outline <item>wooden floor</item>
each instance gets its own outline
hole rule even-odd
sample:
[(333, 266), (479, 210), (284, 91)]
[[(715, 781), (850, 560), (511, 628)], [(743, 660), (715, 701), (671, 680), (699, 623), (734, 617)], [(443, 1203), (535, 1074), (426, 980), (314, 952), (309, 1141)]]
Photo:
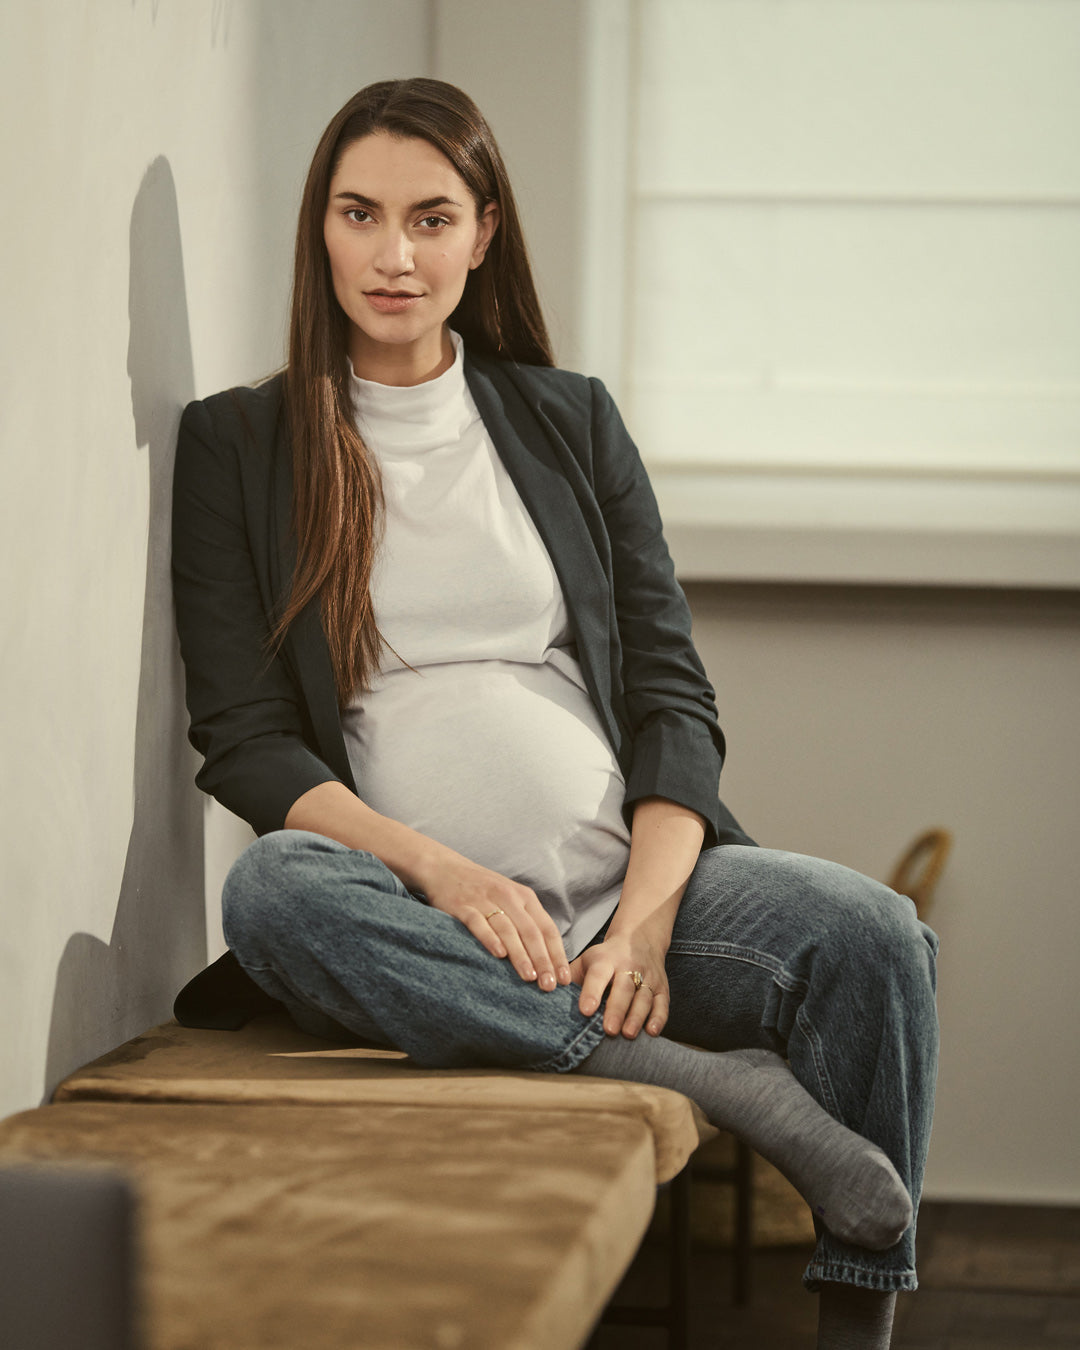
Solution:
[[(899, 1296), (892, 1350), (1080, 1350), (1080, 1209), (936, 1204), (926, 1202), (921, 1209), (919, 1239), (920, 1290)], [(725, 1251), (699, 1250), (694, 1255), (691, 1350), (813, 1350), (817, 1301), (801, 1289), (801, 1278), (809, 1248), (785, 1248), (755, 1253), (753, 1269), (754, 1290), (748, 1308), (732, 1307), (730, 1258)], [(661, 1244), (646, 1243), (617, 1296), (620, 1302), (663, 1300), (666, 1254)], [(665, 1333), (655, 1329), (610, 1327), (601, 1330), (601, 1350), (665, 1350)]]

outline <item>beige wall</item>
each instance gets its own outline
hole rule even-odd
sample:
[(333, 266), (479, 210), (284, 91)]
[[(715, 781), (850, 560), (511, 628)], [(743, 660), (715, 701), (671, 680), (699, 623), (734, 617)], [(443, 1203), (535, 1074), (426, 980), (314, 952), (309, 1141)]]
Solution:
[(857, 588), (718, 586), (690, 586), (698, 645), (717, 690), (729, 751), (723, 782), (724, 798), (760, 844), (826, 856), (885, 879), (906, 843), (927, 826), (945, 826), (955, 833), (955, 845), (928, 919), (943, 941), (938, 975), (942, 1046), (938, 1107), (927, 1177), (927, 1193), (936, 1197), (1077, 1203), (1080, 1198), (1080, 1165), (1075, 1144), (1080, 1061), (1074, 1032), (1076, 997), (1072, 972), (1080, 942), (1075, 855), (1077, 806), (1080, 801), (1080, 597), (1073, 595)]
[(539, 293), (559, 363), (577, 369), (581, 354), (580, 299), (582, 280), (584, 144), (586, 6), (582, 0), (544, 0), (543, 4), (516, 0), (435, 0), (433, 7), (433, 75), (463, 87), (474, 98), (491, 125), (505, 159), (524, 220)]

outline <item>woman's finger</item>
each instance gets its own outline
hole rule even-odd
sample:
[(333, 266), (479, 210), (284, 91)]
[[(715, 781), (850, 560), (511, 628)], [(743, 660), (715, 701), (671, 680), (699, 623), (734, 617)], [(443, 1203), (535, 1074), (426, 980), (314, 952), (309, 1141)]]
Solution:
[(604, 1013), (604, 1032), (609, 1035), (618, 1035), (622, 1030), (626, 1016), (638, 992), (631, 974), (627, 972), (616, 972), (612, 982)]
[(532, 957), (526, 948), (518, 928), (508, 912), (502, 910), (488, 919), (489, 924), (502, 942), (512, 965), (522, 979), (532, 982), (538, 980), (538, 972)]
[(490, 918), (494, 916), (494, 912), (490, 915), (481, 914), (478, 910), (468, 909), (459, 919), (472, 935), (477, 938), (489, 953), (501, 960), (507, 957), (507, 950), (502, 940), (491, 926)]
[(649, 1017), (656, 1000), (654, 992), (649, 984), (642, 982), (641, 987), (636, 990), (621, 1029), (623, 1036), (629, 1039), (635, 1038), (639, 1033)]
[[(531, 960), (540, 987), (547, 991), (553, 990), (558, 982), (567, 983), (558, 979), (558, 967), (566, 967), (565, 956), (557, 929), (552, 922), (549, 930), (531, 914), (527, 908), (524, 912), (512, 917), (523, 945)], [(551, 951), (554, 944), (557, 956)]]
[[(571, 979), (561, 935), (554, 921), (541, 904), (534, 891), (525, 885), (503, 880), (505, 888), (501, 895), (491, 900), (513, 925), (529, 958), (529, 968), (536, 973), (525, 978), (536, 979), (540, 987), (547, 991), (553, 990), (557, 984), (569, 984)], [(498, 930), (506, 937), (503, 924), (498, 924)]]
[[(490, 897), (491, 910), (482, 911), (471, 905), (460, 914), (461, 921), (491, 954), (499, 958), (508, 958), (521, 978), (530, 982), (536, 981), (544, 991), (553, 991), (557, 985), (570, 983), (570, 974), (558, 929), (544, 911), (540, 911), (550, 925), (550, 932), (527, 912), (527, 900), (534, 897), (530, 891), (525, 898), (514, 895), (499, 896), (500, 904)], [(558, 959), (558, 966), (553, 958), (552, 946)]]
[(668, 1020), (670, 1009), (670, 998), (666, 989), (657, 993), (653, 1001), (652, 1007), (646, 1022), (646, 1032), (651, 1035), (656, 1036), (661, 1034)]
[(570, 969), (561, 935), (555, 922), (537, 900), (536, 905), (539, 911), (535, 917), (553, 967), (558, 983), (566, 985), (571, 982)]
[(611, 962), (602, 959), (592, 961), (587, 968), (579, 1001), (579, 1011), (586, 1016), (591, 1016), (599, 1007), (605, 992), (615, 973)]

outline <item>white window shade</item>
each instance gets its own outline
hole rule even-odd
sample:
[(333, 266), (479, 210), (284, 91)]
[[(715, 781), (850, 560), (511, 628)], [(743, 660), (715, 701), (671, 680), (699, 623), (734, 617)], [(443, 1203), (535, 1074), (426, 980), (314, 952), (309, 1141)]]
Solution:
[[(675, 551), (687, 574), (1041, 585), (1080, 585), (1080, 4), (1073, 0), (644, 0), (626, 6), (603, 0), (594, 7), (594, 72), (609, 104), (624, 100), (624, 142), (594, 131), (594, 158), (608, 151), (600, 181), (630, 204), (622, 256), (624, 295), (618, 323), (593, 324), (595, 354), (614, 382), (656, 483)], [(599, 277), (616, 275), (595, 224), (591, 236)], [(593, 184), (590, 215), (605, 194)]]

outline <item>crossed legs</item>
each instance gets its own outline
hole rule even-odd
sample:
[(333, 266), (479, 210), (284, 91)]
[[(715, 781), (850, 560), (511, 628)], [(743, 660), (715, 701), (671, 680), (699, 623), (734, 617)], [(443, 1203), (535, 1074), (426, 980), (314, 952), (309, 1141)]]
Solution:
[[(805, 1283), (824, 1292), (823, 1314), (840, 1305), (842, 1324), (854, 1306), (841, 1285), (883, 1293), (915, 1287), (914, 1232), (907, 1197), (917, 1203), (930, 1124), (936, 1063), (933, 934), (916, 920), (912, 905), (884, 887), (832, 863), (770, 850), (728, 846), (703, 854), (687, 888), (668, 956), (673, 1011), (664, 1037), (702, 1047), (719, 1063), (738, 1050), (739, 1074), (716, 1080), (717, 1104), (754, 1097), (759, 1106), (738, 1116), (735, 1127), (755, 1144), (756, 1120), (798, 1164), (804, 1138), (816, 1137), (813, 1178), (792, 1177), (825, 1216)], [(224, 891), (225, 934), (242, 964), (270, 994), (283, 1000), (302, 1024), (313, 1015), (329, 1018), (361, 1036), (403, 1048), (420, 1064), (435, 1067), (495, 1065), (546, 1071), (591, 1070), (608, 1055), (600, 1011), (585, 1019), (577, 1009), (575, 986), (543, 992), (491, 957), (460, 924), (418, 900), (376, 859), (313, 834), (282, 832), (255, 842), (235, 866)], [(655, 1081), (655, 1071), (625, 1063), (616, 1075)], [(790, 1126), (780, 1122), (769, 1098), (774, 1087), (786, 1104)], [(882, 1300), (854, 1300), (881, 1321)], [(830, 1178), (826, 1193), (817, 1185), (823, 1168)]]

